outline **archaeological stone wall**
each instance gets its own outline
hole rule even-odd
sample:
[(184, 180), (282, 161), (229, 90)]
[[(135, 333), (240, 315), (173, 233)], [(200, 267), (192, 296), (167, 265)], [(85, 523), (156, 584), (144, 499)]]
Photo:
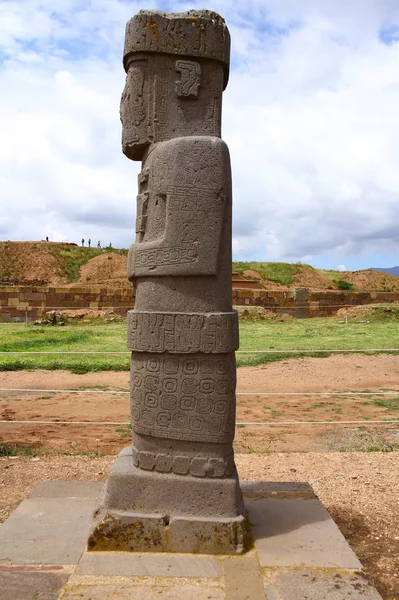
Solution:
[(357, 306), (361, 305), (399, 302), (399, 292), (354, 292), (312, 291), (305, 288), (298, 288), (294, 290), (281, 291), (277, 290), (245, 290), (233, 289), (233, 305), (242, 306), (258, 306), (279, 314), (289, 314), (299, 318), (323, 317), (332, 316), (341, 308), (348, 306)]
[[(56, 308), (73, 309), (85, 308), (100, 309), (108, 308), (122, 316), (126, 316), (128, 311), (134, 306), (134, 298), (131, 288), (121, 289), (82, 287), (44, 287), (10, 286), (0, 288), (0, 322), (14, 322), (25, 321), (27, 315), (29, 321), (43, 318), (48, 311)], [(233, 305), (246, 306), (258, 306), (279, 314), (290, 314), (300, 318), (331, 316), (340, 308), (347, 305), (352, 306), (376, 303), (388, 303), (399, 302), (399, 293), (387, 292), (314, 292), (301, 288), (297, 290), (248, 290), (232, 289), (232, 296)]]
[(89, 308), (94, 309), (110, 309), (122, 316), (126, 316), (128, 311), (134, 306), (132, 290), (128, 288), (114, 289), (107, 288), (79, 287), (74, 288), (66, 287), (41, 287), (19, 286), (11, 286), (7, 287), (0, 287), (0, 322), (16, 322), (28, 320), (33, 321), (44, 317), (48, 310)]

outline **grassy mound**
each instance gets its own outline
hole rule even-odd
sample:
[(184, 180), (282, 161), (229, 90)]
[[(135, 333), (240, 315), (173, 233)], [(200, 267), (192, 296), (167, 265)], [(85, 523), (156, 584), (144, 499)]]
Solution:
[(286, 285), (284, 286), (292, 285), (295, 281), (295, 277), (299, 270), (299, 265), (286, 263), (274, 262), (233, 262), (233, 271), (241, 275), (246, 271), (250, 270), (255, 271), (261, 276), (263, 280), (272, 281), (281, 285)]

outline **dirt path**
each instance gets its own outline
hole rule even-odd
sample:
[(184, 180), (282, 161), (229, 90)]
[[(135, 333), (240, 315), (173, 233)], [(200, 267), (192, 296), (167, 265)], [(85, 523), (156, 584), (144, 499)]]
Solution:
[[(398, 426), (394, 424), (379, 425), (368, 424), (348, 425), (314, 425), (312, 421), (375, 421), (399, 419), (399, 358), (391, 355), (334, 355), (328, 358), (306, 358), (284, 361), (252, 368), (239, 368), (238, 374), (236, 450), (240, 452), (275, 451), (316, 451), (369, 448), (399, 443)], [(106, 372), (75, 375), (65, 371), (0, 372), (0, 388), (41, 389), (40, 392), (0, 391), (0, 419), (8, 421), (0, 424), (0, 442), (23, 445), (35, 448), (50, 448), (66, 451), (116, 453), (125, 445), (130, 435), (128, 426), (122, 423), (129, 423), (129, 395), (125, 393), (112, 393), (108, 390), (125, 391), (129, 390), (129, 372)], [(398, 391), (398, 395), (343, 395), (338, 392), (349, 391)], [(79, 394), (65, 392), (55, 393), (48, 390), (81, 390)], [(308, 425), (286, 425), (293, 421), (308, 422)], [(319, 395), (314, 392), (328, 392), (329, 395)], [(284, 395), (292, 392), (299, 395)]]

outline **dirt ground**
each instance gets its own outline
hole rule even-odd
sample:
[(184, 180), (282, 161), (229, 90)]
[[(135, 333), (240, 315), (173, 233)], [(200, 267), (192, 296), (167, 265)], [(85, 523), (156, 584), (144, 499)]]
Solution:
[[(391, 452), (399, 442), (398, 424), (344, 424), (343, 421), (399, 420), (397, 399), (399, 395), (399, 360), (393, 355), (335, 355), (328, 358), (303, 358), (238, 370), (237, 427), (235, 446), (240, 477), (247, 480), (286, 481), (309, 481), (364, 564), (368, 575), (386, 600), (399, 600), (399, 483), (398, 452)], [(114, 456), (121, 448), (129, 444), (130, 432), (125, 424), (129, 419), (129, 394), (108, 393), (108, 389), (121, 392), (128, 391), (129, 374), (108, 372), (77, 375), (60, 371), (0, 372), (0, 387), (25, 390), (41, 388), (40, 392), (0, 391), (0, 442), (34, 448), (32, 456), (5, 457), (0, 459), (0, 522), (6, 518), (36, 483), (45, 479), (76, 479), (105, 480)], [(358, 395), (365, 392), (397, 391), (398, 395), (380, 396), (374, 394)], [(391, 408), (375, 405), (376, 398), (386, 403), (391, 399)], [(61, 424), (62, 421), (90, 421), (92, 424)], [(84, 393), (52, 392), (57, 389), (79, 390)], [(285, 425), (287, 421), (309, 422), (301, 425)], [(312, 421), (334, 421), (334, 425), (316, 424)], [(359, 394), (344, 396), (349, 391)], [(39, 421), (54, 421), (50, 425)]]
[[(288, 360), (262, 366), (238, 369), (237, 398), (237, 428), (235, 446), (237, 452), (281, 452), (358, 450), (379, 447), (386, 449), (399, 442), (398, 424), (345, 424), (346, 421), (366, 421), (399, 420), (398, 401), (391, 409), (376, 405), (375, 401), (389, 401), (399, 396), (357, 395), (343, 395), (344, 391), (356, 392), (399, 391), (399, 359), (393, 355), (335, 355), (328, 358), (307, 358)], [(38, 392), (0, 391), (0, 421), (0, 441), (35, 448), (49, 448), (61, 451), (116, 453), (124, 446), (129, 436), (129, 393), (129, 376), (129, 372), (106, 372), (75, 375), (64, 371), (0, 372), (0, 388), (43, 390)], [(334, 421), (333, 425), (313, 424), (314, 421)], [(79, 390), (79, 393), (49, 391), (58, 390)], [(289, 424), (298, 421), (305, 424)]]

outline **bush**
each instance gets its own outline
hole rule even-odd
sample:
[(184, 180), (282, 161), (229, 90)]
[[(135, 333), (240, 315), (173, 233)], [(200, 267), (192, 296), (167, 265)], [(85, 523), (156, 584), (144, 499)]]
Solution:
[(338, 280), (336, 283), (338, 289), (344, 291), (352, 291), (355, 289), (353, 284), (345, 280)]

